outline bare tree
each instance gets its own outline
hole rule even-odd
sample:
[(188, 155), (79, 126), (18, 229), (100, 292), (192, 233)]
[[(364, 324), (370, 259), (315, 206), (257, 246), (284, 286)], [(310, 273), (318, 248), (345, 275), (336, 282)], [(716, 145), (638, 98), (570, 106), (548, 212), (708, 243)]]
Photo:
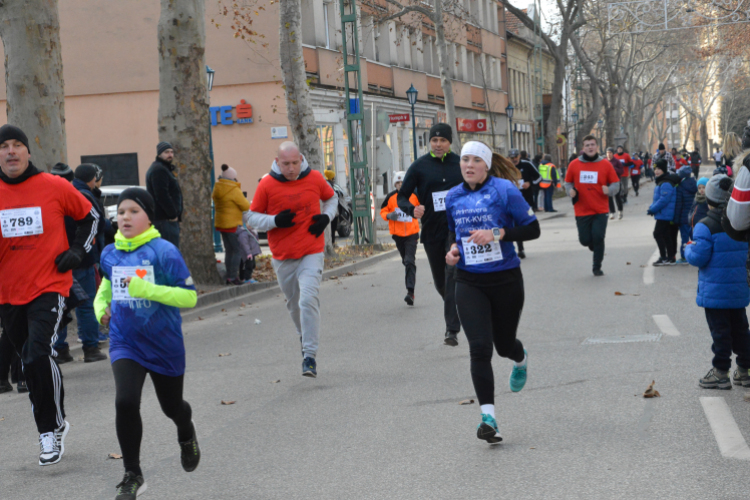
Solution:
[(0, 0), (0, 35), (5, 49), (6, 103), (8, 122), (23, 129), (29, 138), (35, 165), (41, 169), (48, 170), (57, 162), (67, 163), (63, 69), (61, 51), (58, 0)]
[(170, 142), (175, 148), (175, 162), (184, 200), (181, 249), (194, 280), (199, 283), (220, 283), (213, 247), (213, 225), (211, 219), (211, 191), (210, 174), (213, 167), (209, 153), (209, 115), (205, 55), (205, 8), (203, 0), (161, 0), (161, 14), (158, 25), (160, 85), (158, 130), (160, 140)]

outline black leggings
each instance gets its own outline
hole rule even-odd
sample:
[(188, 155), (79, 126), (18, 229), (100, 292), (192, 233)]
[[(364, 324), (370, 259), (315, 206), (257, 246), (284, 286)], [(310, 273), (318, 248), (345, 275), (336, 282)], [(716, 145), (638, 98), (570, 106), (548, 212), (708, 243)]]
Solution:
[(190, 440), (193, 436), (192, 413), (190, 405), (182, 399), (183, 393), (183, 375), (176, 377), (161, 375), (147, 369), (135, 361), (128, 359), (119, 359), (112, 364), (116, 388), (116, 429), (126, 472), (133, 472), (137, 475), (141, 475), (140, 464), (140, 447), (142, 436), (142, 423), (140, 413), (141, 394), (147, 373), (150, 374), (158, 400), (165, 415), (174, 421), (178, 430), (178, 441), (182, 442)]
[(471, 363), (471, 376), (479, 404), (494, 404), (494, 377), (491, 361), (493, 354), (493, 345), (499, 355), (517, 362), (523, 361), (524, 357), (523, 345), (516, 337), (517, 330), (524, 302), (524, 291), (523, 278), (505, 284), (486, 287), (479, 287), (460, 282), (456, 283), (456, 299), (458, 312), (469, 344)]
[(656, 241), (659, 250), (660, 256), (663, 260), (666, 258), (672, 260), (676, 258), (677, 244), (677, 232), (679, 232), (679, 227), (666, 220), (656, 220), (653, 236)]

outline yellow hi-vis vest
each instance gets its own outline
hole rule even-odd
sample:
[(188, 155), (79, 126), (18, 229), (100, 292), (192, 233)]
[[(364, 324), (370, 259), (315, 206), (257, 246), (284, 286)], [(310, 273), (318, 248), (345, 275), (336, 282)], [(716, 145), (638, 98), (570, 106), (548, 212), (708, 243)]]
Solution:
[(540, 183), (540, 187), (545, 189), (548, 188), (552, 185), (552, 177), (551, 175), (552, 169), (556, 167), (552, 163), (548, 164), (540, 164), (539, 168), (539, 172), (542, 179)]

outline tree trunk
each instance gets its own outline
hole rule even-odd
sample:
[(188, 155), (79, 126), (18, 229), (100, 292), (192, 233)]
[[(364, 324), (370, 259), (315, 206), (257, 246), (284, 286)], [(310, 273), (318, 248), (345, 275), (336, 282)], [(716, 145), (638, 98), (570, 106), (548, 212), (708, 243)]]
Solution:
[(458, 153), (462, 147), (457, 127), (454, 95), (449, 70), (451, 62), (448, 57), (447, 50), (447, 45), (445, 36), (442, 3), (443, 0), (436, 0), (435, 3), (434, 21), (436, 34), (436, 41), (438, 52), (438, 59), (440, 70), (440, 75), (441, 85), (444, 95), (444, 101), (448, 124), (452, 127), (453, 135), (452, 149)]
[(557, 143), (557, 131), (560, 121), (561, 108), (565, 79), (565, 73), (566, 69), (565, 60), (565, 54), (567, 50), (567, 38), (564, 33), (560, 44), (556, 60), (549, 117), (545, 123), (546, 128), (545, 143), (546, 152), (551, 154), (553, 164), (558, 165), (562, 164)]
[(184, 209), (181, 227), (181, 250), (195, 282), (205, 284), (220, 283), (213, 246), (213, 226), (211, 218), (211, 189), (210, 174), (213, 167), (209, 152), (209, 109), (207, 87), (205, 53), (205, 6), (203, 0), (161, 0), (161, 14), (158, 25), (160, 85), (158, 128), (160, 141), (170, 142), (174, 146), (175, 154), (174, 162), (183, 194)]
[(711, 158), (710, 153), (708, 142), (708, 132), (707, 121), (705, 117), (700, 117), (700, 154), (702, 158), (706, 161)]
[[(310, 96), (310, 91), (306, 75), (302, 44), (302, 28), (301, 23), (302, 17), (300, 0), (284, 0), (279, 3), (280, 62), (286, 97), (287, 115), (292, 131), (295, 142), (307, 160), (311, 168), (323, 173), (324, 163)], [(330, 232), (332, 229), (330, 225), (326, 228), (325, 237), (326, 241), (325, 250), (326, 256), (334, 256), (335, 252), (332, 245)], [(340, 8), (337, 1), (334, 8)], [(352, 56), (344, 54), (345, 59)], [(342, 32), (342, 37), (348, 35)]]
[(33, 163), (40, 169), (49, 171), (56, 162), (67, 163), (64, 98), (64, 84), (59, 29), (58, 0), (0, 0), (0, 36), (4, 45), (8, 123), (20, 127), (29, 139)]

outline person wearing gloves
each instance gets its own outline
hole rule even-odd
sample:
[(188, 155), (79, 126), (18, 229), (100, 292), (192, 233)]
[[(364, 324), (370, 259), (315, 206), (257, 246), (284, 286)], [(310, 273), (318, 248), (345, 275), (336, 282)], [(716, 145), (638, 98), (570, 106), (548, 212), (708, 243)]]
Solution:
[(245, 222), (249, 226), (259, 231), (267, 231), (270, 250), (273, 256), (272, 263), (280, 286), (287, 300), (287, 307), (295, 326), (302, 345), (302, 376), (317, 377), (317, 364), (316, 357), (319, 343), (320, 323), (320, 310), (319, 291), (324, 265), (325, 238), (321, 237), (331, 220), (335, 217), (338, 207), (338, 197), (320, 172), (311, 169), (295, 143), (288, 141), (281, 144), (269, 175), (262, 178), (258, 186)]
[(676, 237), (672, 238), (672, 229), (675, 210), (676, 198), (675, 189), (672, 183), (674, 180), (668, 172), (668, 164), (666, 160), (660, 158), (654, 166), (656, 186), (654, 190), (653, 201), (646, 214), (654, 217), (656, 222), (653, 235), (659, 249), (660, 258), (652, 264), (657, 266), (676, 265)]
[(599, 154), (597, 139), (592, 134), (583, 138), (583, 153), (576, 159), (571, 162), (566, 173), (565, 188), (573, 202), (579, 239), (579, 242), (593, 252), (593, 274), (598, 277), (603, 276), (602, 265), (605, 248), (605, 241), (609, 209), (609, 198), (617, 194), (620, 188), (620, 183), (618, 175), (609, 160), (602, 158)]
[(540, 235), (539, 221), (513, 181), (492, 175), (497, 169), (508, 170), (503, 159), (482, 142), (471, 141), (462, 146), (460, 165), (464, 182), (450, 190), (446, 198), (446, 208), (451, 245), (445, 258), (448, 264), (456, 267), (456, 296), (458, 309), (469, 345), (472, 379), (481, 411), (481, 422), (475, 431), (478, 438), (494, 444), (502, 441), (495, 414), (494, 395), (494, 375), (492, 365), (493, 347), (503, 357), (514, 361), (509, 383), (512, 392), (520, 392), (527, 382), (528, 353), (516, 335), (524, 302), (524, 287), (520, 260), (515, 251), (513, 241), (537, 239)]
[(680, 254), (681, 258), (675, 262), (686, 266), (688, 263), (685, 257), (685, 247), (690, 238), (691, 229), (690, 220), (690, 212), (697, 190), (697, 183), (694, 177), (692, 177), (692, 170), (690, 166), (683, 166), (678, 171), (679, 183), (675, 188), (675, 211), (673, 221), (677, 227), (681, 238)]
[(691, 208), (690, 215), (691, 234), (690, 238), (692, 241), (692, 233), (697, 223), (707, 216), (709, 208), (706, 201), (705, 190), (707, 184), (710, 179), (706, 177), (701, 177), (697, 183), (697, 191)]
[(623, 186), (625, 186), (625, 190), (627, 190), (627, 178), (625, 178), (625, 173), (627, 169), (623, 162), (615, 157), (615, 149), (609, 146), (606, 151), (607, 160), (611, 163), (619, 179), (620, 185), (619, 191), (616, 195), (610, 196), (609, 200), (610, 220), (614, 220), (617, 212), (619, 211), (618, 220), (623, 219), (623, 205), (624, 201), (623, 194)]
[(226, 285), (240, 285), (244, 283), (239, 278), (240, 263), (242, 258), (240, 251), (240, 245), (237, 233), (237, 227), (243, 224), (243, 213), (249, 209), (250, 204), (243, 194), (236, 170), (225, 164), (221, 166), (222, 171), (214, 186), (212, 197), (215, 209), (215, 229), (221, 233), (225, 251)]
[[(336, 246), (336, 236), (339, 218), (338, 211), (338, 204), (337, 206), (336, 216), (332, 219), (330, 224), (331, 230), (331, 242), (334, 247)], [(324, 176), (327, 181), (335, 193), (335, 179), (336, 175), (334, 170), (326, 169), (324, 172)]]
[(117, 486), (116, 500), (133, 500), (147, 488), (140, 464), (140, 446), (143, 432), (140, 411), (142, 390), (146, 377), (149, 374), (162, 410), (176, 425), (183, 469), (187, 472), (195, 470), (201, 458), (190, 406), (183, 398), (185, 363), (185, 349), (182, 331), (180, 309), (196, 307), (197, 295), (190, 273), (177, 247), (161, 237), (152, 223), (155, 216), (155, 204), (148, 192), (141, 188), (128, 188), (120, 194), (117, 206), (118, 231), (115, 243), (107, 246), (101, 257), (102, 281), (94, 302), (97, 320), (110, 328), (110, 356), (115, 383), (115, 424), (126, 474)]
[(732, 383), (729, 378), (732, 352), (736, 355), (737, 367), (732, 377), (735, 385), (750, 387), (750, 334), (746, 309), (750, 302), (750, 290), (744, 266), (748, 250), (748, 241), (736, 241), (729, 236), (722, 227), (722, 212), (731, 195), (733, 183), (728, 176), (721, 175), (711, 178), (706, 187), (706, 198), (710, 209), (708, 215), (695, 226), (694, 239), (687, 248), (686, 255), (690, 264), (699, 268), (697, 299), (697, 306), (704, 308), (707, 322), (713, 340), (712, 349), (714, 355), (711, 369), (699, 382), (700, 387), (710, 389), (731, 389)]
[[(389, 230), (400, 254), (405, 268), (405, 281), (407, 292), (404, 301), (411, 307), (414, 303), (414, 292), (416, 281), (416, 253), (419, 236), (419, 221), (405, 214), (397, 205), (397, 194), (402, 185), (406, 172), (394, 172), (394, 190), (387, 194), (381, 206), (380, 216), (389, 222)], [(412, 194), (408, 201), (414, 206), (419, 206), (419, 201), (416, 195)]]

